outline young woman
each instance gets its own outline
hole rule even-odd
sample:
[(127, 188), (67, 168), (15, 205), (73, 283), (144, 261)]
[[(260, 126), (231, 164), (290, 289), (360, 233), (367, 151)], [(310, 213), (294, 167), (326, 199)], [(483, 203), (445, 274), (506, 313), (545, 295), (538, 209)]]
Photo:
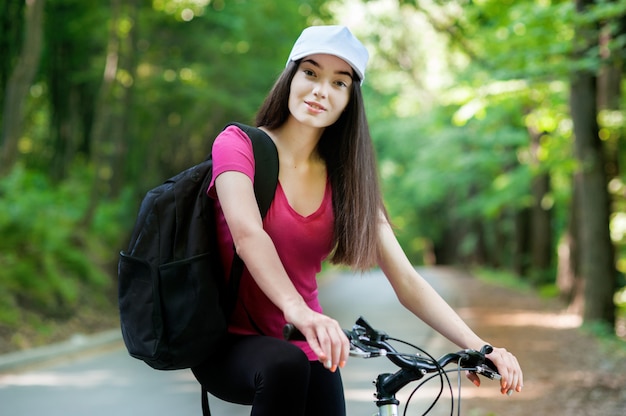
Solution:
[[(250, 139), (237, 127), (229, 127), (217, 137), (213, 147), (214, 176), (208, 193), (217, 200), (223, 262), (228, 266), (232, 260), (232, 245), (247, 267), (242, 277), (237, 304), (230, 323), (228, 345), (213, 358), (193, 370), (196, 377), (211, 393), (227, 401), (252, 405), (252, 415), (310, 415), (345, 416), (345, 405), (339, 367), (345, 366), (350, 346), (337, 321), (323, 314), (317, 295), (316, 276), (324, 259), (361, 270), (378, 265), (385, 274), (402, 304), (417, 316), (460, 347), (478, 349), (488, 343), (476, 335), (414, 269), (396, 240), (381, 199), (373, 150), (360, 89), (369, 53), (345, 26), (318, 26), (305, 29), (294, 46), (284, 70), (260, 109), (255, 123), (275, 141), (279, 156), (279, 182), (273, 202), (265, 219), (261, 219), (253, 191), (254, 161)], [(502, 375), (501, 392), (521, 391), (523, 383), (522, 371), (515, 357), (504, 349), (496, 348), (489, 356)], [(282, 328), (286, 322), (293, 323), (305, 336), (307, 341), (290, 343), (282, 340)], [(477, 376), (469, 376), (478, 385)]]

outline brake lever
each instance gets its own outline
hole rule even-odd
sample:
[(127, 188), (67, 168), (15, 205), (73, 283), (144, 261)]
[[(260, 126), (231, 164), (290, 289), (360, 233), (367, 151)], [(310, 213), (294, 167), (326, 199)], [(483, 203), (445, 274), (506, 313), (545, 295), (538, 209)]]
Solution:
[[(350, 341), (350, 350), (349, 354), (354, 357), (367, 358), (382, 356), (386, 356), (386, 351), (381, 349), (371, 347), (359, 341), (358, 338), (357, 328), (352, 331), (345, 331)], [(302, 333), (291, 323), (287, 323), (283, 328), (283, 336), (285, 340), (298, 341), (305, 341), (306, 339)]]
[(471, 371), (477, 374), (479, 374), (492, 380), (499, 380), (502, 378), (500, 374), (496, 371), (495, 371), (488, 366), (484, 364), (476, 367), (474, 371)]
[(480, 353), (482, 355), (482, 359), (478, 364), (477, 362), (476, 368), (472, 372), (479, 374), (492, 380), (499, 380), (502, 378), (493, 362), (485, 356), (493, 352), (493, 347), (487, 344), (481, 348)]
[(350, 355), (354, 357), (365, 358), (370, 358), (382, 356), (386, 356), (387, 351), (383, 349), (374, 348), (366, 345), (362, 343), (357, 340), (350, 340)]

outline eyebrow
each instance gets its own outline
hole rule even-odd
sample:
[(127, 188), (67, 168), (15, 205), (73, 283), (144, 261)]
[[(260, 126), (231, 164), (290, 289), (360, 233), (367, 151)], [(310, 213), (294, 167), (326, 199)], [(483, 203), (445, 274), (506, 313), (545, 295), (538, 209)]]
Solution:
[[(316, 61), (312, 59), (307, 59), (301, 62), (304, 63), (310, 63), (318, 68), (322, 69), (322, 66)], [(346, 71), (335, 71), (335, 73), (341, 75), (345, 75), (351, 78), (351, 80), (354, 76), (353, 73)]]

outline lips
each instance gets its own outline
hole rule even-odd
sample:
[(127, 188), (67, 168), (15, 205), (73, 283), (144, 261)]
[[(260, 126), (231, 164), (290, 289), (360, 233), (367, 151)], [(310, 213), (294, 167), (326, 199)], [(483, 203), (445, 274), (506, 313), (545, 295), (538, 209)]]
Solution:
[(320, 104), (317, 103), (312, 101), (305, 101), (305, 103), (308, 107), (317, 112), (321, 112), (326, 111), (326, 108)]

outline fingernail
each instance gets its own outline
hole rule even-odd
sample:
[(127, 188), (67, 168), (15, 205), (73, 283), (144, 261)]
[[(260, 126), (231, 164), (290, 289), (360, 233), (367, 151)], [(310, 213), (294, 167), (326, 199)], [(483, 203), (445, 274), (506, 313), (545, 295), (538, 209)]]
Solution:
[(343, 362), (342, 360), (339, 364), (339, 367), (342, 368), (344, 368), (346, 364), (346, 363), (345, 359)]
[(327, 360), (325, 363), (325, 367), (328, 369), (330, 369), (332, 366), (332, 362), (331, 360)]
[(506, 394), (508, 395), (506, 396), (510, 396), (512, 395), (514, 391), (511, 389), (512, 390), (508, 390)]
[(337, 366), (335, 365), (333, 365), (330, 370), (330, 371), (334, 373), (337, 369)]

